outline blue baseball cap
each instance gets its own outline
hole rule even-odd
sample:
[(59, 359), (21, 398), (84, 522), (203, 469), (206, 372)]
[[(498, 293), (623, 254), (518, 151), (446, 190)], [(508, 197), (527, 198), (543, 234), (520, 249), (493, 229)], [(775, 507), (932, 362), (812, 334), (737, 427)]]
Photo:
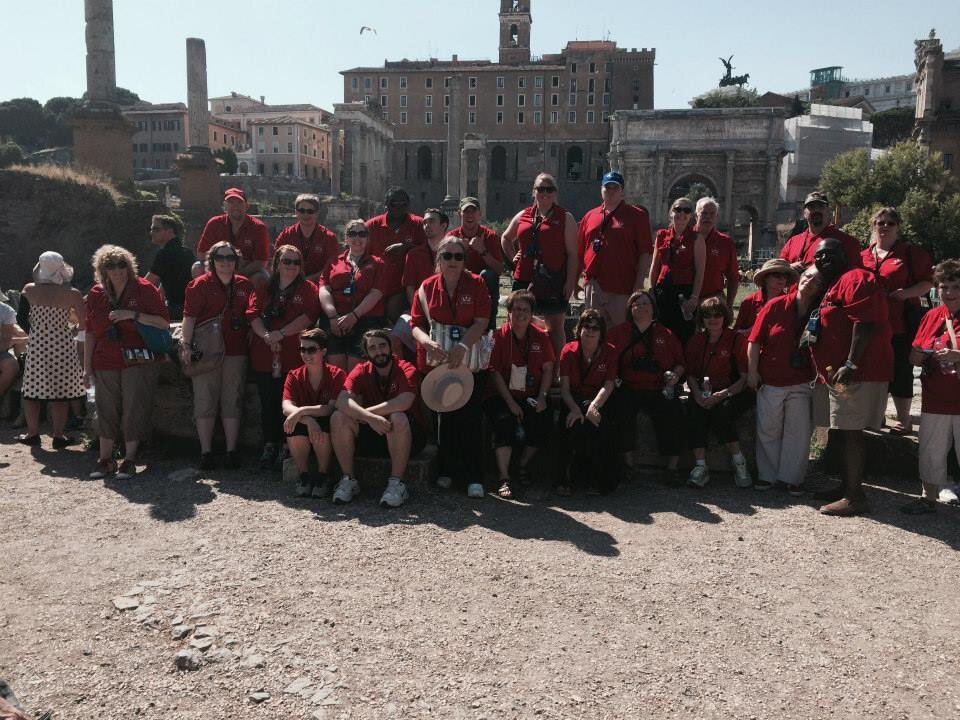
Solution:
[(601, 182), (602, 186), (613, 183), (623, 187), (626, 185), (622, 174), (616, 171), (610, 171), (603, 175)]

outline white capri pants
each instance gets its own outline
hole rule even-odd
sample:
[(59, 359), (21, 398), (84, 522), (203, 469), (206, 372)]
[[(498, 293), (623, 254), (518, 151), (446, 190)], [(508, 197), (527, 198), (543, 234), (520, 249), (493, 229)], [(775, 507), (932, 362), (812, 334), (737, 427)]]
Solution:
[(919, 433), (919, 471), (921, 482), (942, 487), (950, 485), (950, 480), (947, 471), (947, 457), (952, 443), (959, 463), (960, 461), (960, 415), (921, 413)]
[(758, 475), (760, 479), (771, 483), (778, 481), (791, 485), (800, 485), (803, 481), (807, 470), (812, 430), (812, 390), (808, 383), (782, 387), (762, 385), (757, 393), (757, 423), (756, 448)]

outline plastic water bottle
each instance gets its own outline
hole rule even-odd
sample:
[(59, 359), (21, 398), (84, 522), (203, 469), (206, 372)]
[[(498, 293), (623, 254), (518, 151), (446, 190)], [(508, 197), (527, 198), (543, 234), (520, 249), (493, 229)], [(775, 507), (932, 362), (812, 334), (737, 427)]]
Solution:
[[(957, 373), (956, 364), (949, 361), (940, 360), (939, 362), (941, 374), (956, 375)], [(934, 351), (938, 351), (942, 349), (951, 349), (950, 344), (945, 342), (938, 337), (934, 342), (933, 347)]]
[(280, 356), (279, 353), (274, 353), (273, 356), (271, 370), (272, 368), (272, 376), (275, 378), (279, 378), (282, 376)]
[(709, 376), (704, 376), (703, 380), (701, 384), (701, 392), (704, 399), (710, 398), (713, 394), (712, 387)]
[(684, 320), (690, 322), (693, 318), (693, 314), (689, 312), (684, 308), (684, 304), (687, 298), (682, 293), (677, 296), (681, 309), (681, 312)]
[[(668, 400), (673, 400), (675, 397), (675, 385), (665, 384), (662, 393), (664, 397)], [(670, 372), (669, 371), (663, 374), (665, 379), (669, 376)]]
[(94, 405), (96, 401), (96, 390), (95, 385), (91, 384), (90, 386), (86, 388), (86, 401), (88, 405)]

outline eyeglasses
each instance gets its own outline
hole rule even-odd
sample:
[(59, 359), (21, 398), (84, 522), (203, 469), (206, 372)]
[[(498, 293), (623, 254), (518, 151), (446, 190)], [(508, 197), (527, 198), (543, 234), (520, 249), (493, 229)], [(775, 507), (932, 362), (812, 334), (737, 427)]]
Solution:
[(703, 318), (706, 319), (723, 318), (723, 312), (705, 312), (701, 314)]
[(370, 234), (368, 230), (350, 230), (346, 232), (347, 237), (366, 237)]
[(321, 349), (317, 346), (302, 346), (299, 347), (300, 354), (311, 355), (316, 353)]
[(214, 261), (232, 262), (236, 262), (239, 257), (235, 254), (217, 254), (213, 256)]
[(694, 210), (692, 208), (680, 206), (676, 206), (671, 209), (675, 213), (691, 214)]
[(312, 208), (298, 207), (296, 209), (296, 213), (305, 214), (309, 214), (311, 215), (317, 213), (316, 209)]
[(104, 263), (104, 268), (108, 270), (119, 269), (127, 269), (128, 265), (127, 261), (123, 260), (119, 260), (115, 261), (108, 261)]
[(877, 227), (892, 227), (897, 225), (897, 223), (893, 221), (879, 220), (875, 223)]
[(284, 265), (291, 266), (300, 266), (302, 263), (301, 259), (297, 258), (283, 258), (279, 261)]
[(546, 194), (556, 192), (557, 188), (553, 186), (539, 186), (535, 187), (535, 191), (539, 194)]
[(448, 261), (452, 260), (459, 261), (463, 261), (465, 258), (465, 254), (461, 252), (451, 252), (447, 251), (440, 254), (440, 257), (444, 260)]

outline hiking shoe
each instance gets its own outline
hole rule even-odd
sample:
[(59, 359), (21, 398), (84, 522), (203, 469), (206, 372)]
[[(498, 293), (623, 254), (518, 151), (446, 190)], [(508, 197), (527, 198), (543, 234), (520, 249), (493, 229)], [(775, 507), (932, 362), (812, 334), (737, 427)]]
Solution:
[(271, 470), (273, 467), (278, 453), (276, 444), (266, 444), (263, 448), (258, 464), (260, 470)]
[(956, 490), (956, 487), (947, 486), (942, 488), (939, 493), (939, 501), (946, 504), (953, 505), (960, 505), (960, 499)]
[(694, 487), (703, 488), (709, 481), (709, 471), (706, 465), (695, 465), (692, 470), (691, 470), (687, 479), (687, 484)]
[(21, 434), (16, 437), (17, 442), (24, 445), (31, 446), (40, 446), (41, 442), (41, 439), (39, 435), (35, 435)]
[(211, 470), (215, 468), (215, 463), (214, 458), (211, 452), (202, 452), (200, 458), (199, 465), (199, 469), (204, 471)]
[(71, 436), (63, 435), (65, 436), (54, 437), (52, 441), (52, 447), (57, 450), (66, 448), (77, 444), (77, 440)]
[(96, 469), (87, 476), (91, 479), (102, 479), (116, 472), (117, 468), (116, 462), (113, 460), (108, 458), (106, 459), (100, 459), (97, 464)]
[(438, 488), (446, 490), (451, 488), (452, 484), (452, 478), (448, 476), (441, 475), (436, 478), (436, 485)]
[(753, 486), (753, 481), (746, 463), (741, 463), (733, 462), (735, 483), (737, 487), (746, 489)]
[(357, 480), (345, 474), (335, 488), (332, 499), (333, 503), (348, 503), (352, 501), (355, 496), (359, 491), (359, 484)]
[(124, 459), (117, 470), (116, 479), (121, 480), (125, 480), (133, 478), (137, 474), (137, 470), (135, 462), (128, 459)]
[(900, 511), (906, 514), (913, 515), (918, 515), (935, 513), (937, 509), (935, 500), (925, 497), (916, 497), (906, 504), (900, 507)]
[(787, 485), (786, 489), (789, 495), (793, 497), (801, 497), (806, 494), (806, 490), (802, 484), (796, 484), (794, 485)]
[(240, 458), (236, 450), (234, 450), (225, 452), (224, 463), (224, 467), (228, 469), (238, 469), (241, 464)]
[(822, 506), (819, 511), (825, 515), (843, 517), (850, 517), (870, 513), (870, 507), (865, 497), (853, 498), (844, 497), (836, 501)]
[(753, 484), (753, 488), (758, 491), (765, 491), (769, 490), (774, 487), (774, 483), (761, 479), (756, 479)]
[(467, 497), (475, 499), (481, 499), (484, 497), (485, 493), (483, 485), (480, 483), (470, 483), (467, 488)]
[(386, 489), (383, 494), (380, 501), (380, 505), (393, 508), (401, 506), (409, 497), (409, 493), (405, 485), (399, 477), (389, 477)]
[(307, 497), (311, 496), (312, 490), (312, 485), (309, 473), (300, 473), (296, 483), (296, 492), (299, 497)]
[(317, 478), (315, 479), (311, 489), (311, 495), (315, 498), (330, 498), (332, 491), (333, 491), (332, 480), (326, 473), (319, 473)]

